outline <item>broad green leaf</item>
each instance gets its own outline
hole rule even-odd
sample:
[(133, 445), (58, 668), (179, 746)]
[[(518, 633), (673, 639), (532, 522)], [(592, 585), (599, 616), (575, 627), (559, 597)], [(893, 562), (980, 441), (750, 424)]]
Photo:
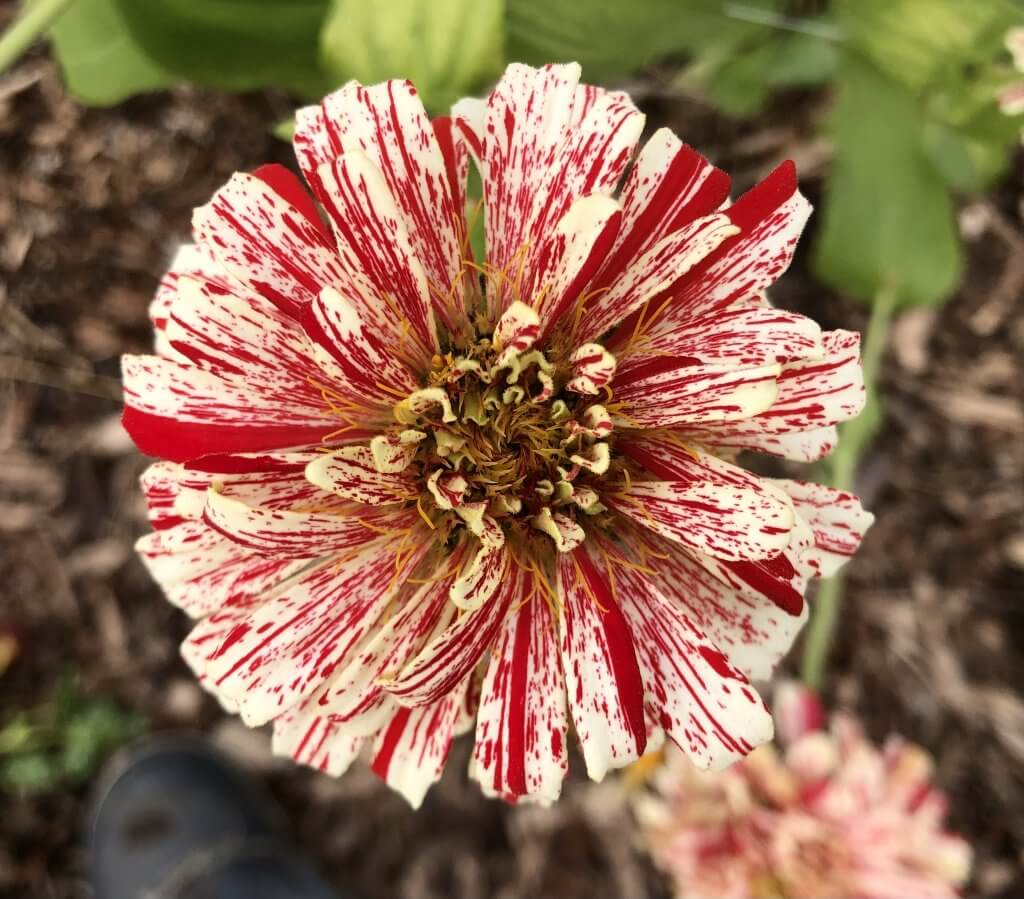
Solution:
[(445, 112), (456, 100), (485, 86), (500, 74), (503, 64), (503, 0), (388, 0), (386, 5), (357, 0), (331, 0), (329, 13), (320, 36), (321, 59), (326, 70), (339, 82), (354, 78), (365, 83), (373, 83), (392, 78), (408, 78), (414, 82), (425, 104), (432, 113)]
[(837, 151), (828, 180), (822, 227), (815, 250), (815, 266), (819, 275), (838, 290), (869, 301), (885, 284), (896, 288), (901, 305), (937, 303), (946, 298), (956, 286), (962, 268), (952, 200), (944, 180), (925, 154), (923, 138), (926, 122), (919, 100), (911, 91), (851, 52), (847, 53), (839, 73), (839, 91), (829, 128)]
[(135, 94), (168, 86), (178, 79), (148, 56), (127, 29), (119, 11), (117, 0), (77, 0), (61, 16), (50, 30), (51, 43), (69, 91), (76, 99), (91, 105), (111, 105)]
[(183, 79), (225, 90), (246, 90), (272, 86), (293, 91), (305, 97), (319, 97), (331, 87), (317, 63), (318, 38), (329, 0), (115, 0), (127, 28), (144, 51), (161, 66)]
[(1012, 5), (1004, 0), (834, 0), (832, 8), (850, 46), (859, 51), (884, 72), (911, 88), (919, 89), (929, 83), (945, 78), (963, 79), (967, 73), (960, 71), (961, 66), (982, 60), (987, 56), (986, 47), (1009, 27)]
[[(591, 81), (612, 80), (624, 77), (662, 57), (704, 48), (715, 54), (733, 47), (746, 36), (763, 30), (764, 26), (723, 12), (729, 7), (718, 0), (577, 0), (568, 3), (550, 0), (507, 0), (507, 45), (510, 59), (537, 65), (549, 62), (577, 61), (583, 66), (585, 79)], [(782, 6), (781, 0), (749, 0), (744, 7), (755, 12), (771, 13)]]

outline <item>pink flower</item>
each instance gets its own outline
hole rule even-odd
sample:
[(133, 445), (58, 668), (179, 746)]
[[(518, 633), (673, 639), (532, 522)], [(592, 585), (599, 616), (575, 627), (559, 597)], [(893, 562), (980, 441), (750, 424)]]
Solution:
[(932, 762), (923, 750), (892, 736), (881, 751), (867, 741), (853, 718), (833, 715), (831, 731), (809, 726), (825, 717), (812, 693), (793, 683), (778, 688), (775, 707), (783, 754), (765, 745), (725, 772), (700, 772), (679, 752), (668, 752), (664, 765), (653, 777), (652, 790), (637, 799), (637, 812), (654, 862), (672, 878), (677, 896), (733, 899), (784, 896), (790, 899), (941, 899), (956, 897), (969, 872), (971, 849), (962, 839), (941, 829), (946, 812), (946, 798), (931, 786)]
[[(728, 177), (664, 129), (653, 134), (630, 167), (645, 120), (626, 95), (579, 84), (579, 66), (512, 66), (486, 101), (462, 100), (450, 117), (429, 121), (411, 84), (348, 85), (297, 116), (295, 149), (314, 201), (297, 178), (278, 165), (235, 176), (194, 217), (195, 244), (182, 249), (153, 303), (158, 355), (125, 357), (125, 425), (142, 451), (162, 458), (142, 478), (155, 530), (137, 548), (171, 600), (198, 620), (182, 651), (204, 684), (251, 726), (274, 721), (274, 750), (337, 775), (365, 748), (377, 773), (416, 805), (441, 772), (453, 736), (475, 727), (473, 775), (489, 795), (554, 800), (566, 772), (570, 723), (593, 779), (641, 757), (651, 736), (664, 730), (703, 766), (725, 766), (772, 736), (771, 719), (747, 678), (767, 676), (803, 623), (806, 580), (830, 572), (853, 553), (871, 519), (853, 496), (804, 482), (763, 480), (734, 464), (743, 449), (811, 462), (834, 447), (837, 423), (856, 414), (864, 403), (857, 334), (821, 331), (810, 319), (770, 307), (763, 291), (786, 269), (809, 211), (788, 162), (730, 206)], [(469, 156), (482, 173), (487, 260), (472, 260), (465, 212)]]

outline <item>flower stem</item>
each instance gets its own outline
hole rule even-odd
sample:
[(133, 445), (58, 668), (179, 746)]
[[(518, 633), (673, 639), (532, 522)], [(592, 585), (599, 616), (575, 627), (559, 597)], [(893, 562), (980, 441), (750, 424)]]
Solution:
[(0, 74), (12, 65), (50, 26), (74, 0), (32, 0), (24, 3), (19, 15), (10, 26), (0, 37)]
[[(803, 681), (815, 691), (820, 691), (823, 684), (826, 661), (834, 632), (843, 590), (842, 572), (822, 581), (816, 595), (803, 653), (801, 672)], [(886, 285), (879, 290), (874, 299), (862, 353), (862, 367), (869, 404), (877, 402), (875, 395), (881, 360), (887, 343), (889, 326), (899, 293), (892, 285)], [(844, 425), (839, 445), (829, 461), (827, 483), (839, 490), (853, 490), (855, 477), (860, 459), (870, 440), (877, 424), (878, 415), (865, 414), (866, 410), (859, 417)]]

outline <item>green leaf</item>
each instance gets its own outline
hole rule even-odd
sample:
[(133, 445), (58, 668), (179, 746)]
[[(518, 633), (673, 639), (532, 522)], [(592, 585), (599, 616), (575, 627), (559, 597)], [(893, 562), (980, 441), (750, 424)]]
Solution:
[(178, 79), (148, 56), (127, 29), (118, 9), (117, 0), (77, 0), (61, 16), (50, 30), (51, 44), (69, 91), (80, 102), (95, 105), (111, 105), (135, 94), (168, 86)]
[(380, 5), (362, 0), (331, 0), (330, 11), (320, 36), (321, 59), (325, 67), (338, 82), (353, 78), (369, 84), (390, 78), (408, 78), (414, 82), (427, 108), (434, 113), (444, 112), (457, 100), (496, 79), (502, 69), (504, 37), (502, 19), (504, 11), (504, 0), (389, 0), (384, 11)]
[(815, 250), (815, 266), (820, 277), (840, 291), (868, 300), (885, 285), (895, 288), (901, 305), (938, 303), (947, 297), (957, 285), (961, 269), (961, 256), (952, 200), (943, 178), (929, 160), (923, 147), (925, 120), (919, 99), (909, 90), (852, 53), (847, 53), (839, 75), (839, 92), (829, 125), (837, 152), (828, 181), (823, 221)]
[(308, 98), (318, 98), (331, 87), (317, 61), (318, 38), (329, 0), (205, 0), (115, 0), (125, 24), (138, 44), (158, 64), (179, 77), (211, 87), (235, 91), (274, 87), (290, 90)]
[(1010, 24), (1011, 4), (998, 0), (834, 0), (832, 8), (850, 46), (859, 51), (881, 70), (906, 86), (916, 89), (944, 77), (962, 78), (961, 66), (986, 56), (986, 47), (994, 37), (1000, 38)]
[[(551, 0), (507, 0), (507, 43), (510, 59), (537, 65), (549, 62), (577, 61), (583, 66), (585, 78), (590, 81), (620, 79), (664, 56), (715, 43), (721, 39), (760, 30), (764, 27), (724, 16), (720, 0), (610, 0), (574, 0), (570, 3)], [(748, 7), (772, 11), (781, 5), (777, 0), (750, 0)]]

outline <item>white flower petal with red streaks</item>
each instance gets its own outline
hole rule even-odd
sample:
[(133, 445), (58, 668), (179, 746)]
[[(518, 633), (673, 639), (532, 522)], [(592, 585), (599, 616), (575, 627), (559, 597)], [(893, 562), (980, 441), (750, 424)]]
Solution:
[(302, 305), (312, 300), (323, 288), (345, 282), (334, 248), (319, 223), (315, 223), (257, 176), (237, 172), (204, 207), (197, 208), (193, 216), (193, 227), (196, 239), (227, 271), (249, 289), (265, 297), (287, 313), (296, 314)]
[(779, 554), (788, 544), (795, 519), (792, 505), (782, 492), (761, 484), (759, 489), (709, 482), (652, 481), (631, 484), (627, 494), (604, 496), (607, 504), (664, 536), (698, 552), (728, 561), (745, 561), (769, 559)]
[(595, 194), (579, 198), (558, 222), (553, 230), (538, 236), (539, 244), (523, 271), (523, 279), (513, 278), (516, 288), (537, 310), (541, 324), (541, 333), (546, 335), (562, 316), (571, 310), (603, 259), (617, 230), (621, 216), (621, 208), (617, 200), (602, 194)]
[(322, 717), (306, 712), (299, 712), (280, 716), (273, 723), (272, 751), (275, 756), (290, 758), (297, 763), (323, 772), (337, 778), (345, 773), (359, 754), (366, 741), (365, 737), (348, 735), (344, 728)]
[[(396, 396), (416, 389), (416, 382), (407, 366), (394, 356), (399, 343), (390, 346), (387, 339), (395, 337), (369, 314), (375, 304), (370, 290), (354, 283), (348, 296), (332, 288), (325, 288), (305, 309), (302, 316), (303, 325), (312, 343), (311, 357), (323, 372), (326, 383), (319, 385), (338, 395), (343, 412), (353, 413), (345, 407), (345, 400), (351, 399), (391, 407)], [(307, 378), (317, 381), (318, 371), (311, 365)]]
[(792, 498), (796, 512), (806, 521), (814, 533), (814, 547), (803, 554), (800, 561), (812, 566), (817, 577), (831, 577), (853, 556), (874, 520), (874, 515), (864, 509), (856, 495), (823, 485), (792, 480), (780, 479), (772, 481)]
[(514, 357), (528, 350), (537, 338), (540, 330), (540, 320), (536, 311), (517, 299), (502, 314), (495, 327), (492, 340), (494, 348), (500, 353), (494, 365), (500, 368), (508, 365)]
[(483, 516), (479, 535), (479, 546), (471, 561), (453, 582), (450, 591), (451, 602), (463, 612), (474, 612), (494, 594), (500, 580), (506, 573), (508, 562), (505, 550), (505, 535), (497, 521), (489, 516)]
[(138, 480), (146, 500), (148, 516), (151, 526), (157, 531), (182, 523), (187, 517), (199, 517), (183, 515), (176, 507), (177, 499), (181, 490), (180, 481), (183, 468), (179, 463), (160, 461), (149, 465)]
[(644, 689), (629, 627), (613, 596), (605, 576), (599, 572), (584, 543), (572, 553), (559, 555), (557, 561), (558, 593), (564, 605), (560, 617), (561, 655), (570, 710), (590, 778), (600, 782), (609, 770), (639, 759), (646, 747), (646, 725), (644, 715)]
[(241, 500), (212, 491), (208, 494), (204, 520), (213, 528), (235, 542), (265, 553), (280, 553), (311, 558), (364, 545), (378, 537), (382, 531), (390, 531), (397, 535), (408, 530), (418, 518), (414, 510), (360, 511), (348, 510), (343, 514), (281, 510), (252, 506)]
[(720, 246), (725, 239), (736, 234), (738, 230), (724, 214), (716, 213), (686, 224), (654, 245), (641, 257), (631, 262), (618, 278), (601, 288), (587, 304), (575, 335), (578, 340), (597, 340), (613, 327), (621, 323), (640, 306), (668, 289), (692, 268)]
[(797, 189), (796, 169), (792, 162), (785, 162), (723, 212), (741, 229), (739, 234), (725, 241), (702, 262), (690, 270), (673, 289), (673, 299), (659, 318), (651, 333), (674, 329), (680, 322), (757, 297), (775, 282), (789, 266), (799, 237), (812, 210), (810, 205)]
[(402, 794), (414, 809), (419, 808), (430, 786), (440, 779), (460, 717), (469, 679), (465, 679), (442, 698), (433, 703), (415, 708), (402, 708), (396, 711), (391, 721), (378, 735), (373, 748), (372, 770), (389, 786)]
[(409, 662), (396, 678), (382, 684), (401, 704), (409, 706), (424, 705), (435, 702), (457, 686), (481, 661), (492, 644), (497, 630), (512, 604), (523, 599), (525, 578), (518, 566), (512, 565), (508, 552), (501, 552), (500, 559), (504, 570), (497, 579), (487, 578), (483, 583), (484, 588), (494, 591), (482, 600), (470, 595), (466, 600), (477, 605), (476, 611), (463, 613), (436, 638), (429, 643)]
[(154, 356), (126, 356), (122, 358), (125, 407), (123, 425), (142, 452), (173, 461), (183, 461), (214, 453), (293, 447), (319, 443), (322, 436), (331, 430), (331, 422), (312, 390), (302, 391), (295, 383), (270, 391), (252, 390), (243, 377), (232, 374), (217, 375), (196, 366)]
[[(732, 575), (736, 583), (732, 587), (680, 546), (639, 526), (632, 526), (621, 538), (639, 553), (644, 547), (651, 551), (651, 579), (661, 592), (684, 610), (687, 616), (728, 658), (729, 662), (753, 680), (768, 679), (792, 645), (808, 618), (808, 605), (799, 600), (805, 581), (798, 580), (799, 591), (787, 583), (800, 603), (797, 613), (792, 614), (781, 608), (778, 602)], [(704, 557), (707, 563), (715, 561)]]
[(341, 563), (330, 561), (291, 582), (243, 620), (229, 633), (205, 669), (214, 690), (237, 702), (243, 721), (255, 727), (285, 712), (327, 680), (346, 660), (363, 637), (374, 627), (393, 594), (425, 551), (425, 545), (396, 568), (395, 553), (397, 548), (392, 541), (379, 540)]
[(655, 132), (641, 149), (622, 188), (623, 219), (615, 243), (594, 283), (594, 287), (612, 287), (632, 264), (667, 236), (718, 210), (729, 197), (730, 176), (715, 167), (665, 127)]
[(385, 505), (414, 499), (416, 495), (415, 485), (411, 479), (401, 475), (380, 473), (377, 469), (372, 452), (368, 446), (345, 446), (332, 453), (319, 455), (305, 467), (305, 476), (308, 481), (327, 492), (332, 492), (357, 502), (372, 505)]
[(536, 595), (505, 620), (483, 682), (475, 735), (473, 777), (479, 781), (485, 795), (498, 797), (525, 796), (548, 802), (557, 800), (568, 769), (566, 691), (557, 638), (556, 624), (548, 605), (540, 595)]
[(637, 656), (643, 674), (647, 698), (665, 731), (701, 769), (722, 769), (773, 737), (773, 721), (764, 703), (746, 678), (689, 618), (682, 607), (666, 598), (646, 576), (632, 568), (624, 567), (617, 572), (617, 584), (623, 613), (632, 629)]
[(148, 571), (161, 587), (170, 602), (193, 617), (201, 617), (220, 607), (226, 600), (226, 588), (238, 571), (252, 560), (252, 553), (237, 545), (198, 521), (185, 521), (171, 527), (146, 534), (137, 541), (135, 547)]
[(346, 152), (333, 163), (322, 166), (319, 175), (325, 191), (323, 201), (330, 215), (338, 245), (339, 264), (353, 283), (369, 282), (373, 289), (373, 301), (359, 308), (362, 318), (371, 327), (391, 336), (396, 345), (407, 344), (411, 354), (434, 352), (437, 347), (428, 281), (422, 264), (415, 254), (407, 224), (392, 195), (380, 170), (366, 153), (359, 149)]
[(451, 581), (451, 575), (430, 583), (420, 585), (376, 633), (372, 633), (345, 668), (308, 699), (304, 705), (338, 722), (349, 724), (349, 732), (370, 734), (380, 729), (397, 706), (394, 698), (381, 687), (379, 681), (394, 676), (416, 652), (450, 622), (453, 611), (447, 596)]
[(866, 398), (859, 356), (860, 336), (854, 332), (834, 331), (823, 335), (824, 355), (821, 359), (803, 361), (784, 366), (778, 378), (778, 393), (771, 406), (746, 420), (726, 422), (703, 428), (697, 423), (686, 430), (704, 443), (728, 448), (761, 450), (809, 461), (815, 451), (828, 451), (835, 443), (831, 426), (856, 416), (863, 407)]
[(455, 285), (455, 304), (461, 307), (461, 224), (464, 213), (460, 192), (454, 191), (453, 179), (465, 179), (464, 167), (460, 177), (454, 142), (449, 139), (443, 148), (413, 85), (409, 81), (393, 80), (366, 87), (353, 81), (326, 97), (320, 106), (303, 109), (296, 115), (295, 148), (300, 165), (321, 201), (332, 215), (343, 212), (333, 206), (332, 186), (320, 170), (322, 165), (335, 163), (340, 156), (355, 151), (363, 153), (380, 173), (387, 189), (401, 213), (411, 249), (423, 267), (434, 292), (444, 296)]
[[(488, 261), (497, 271), (515, 270), (517, 254), (527, 254), (523, 260), (528, 276), (541, 244), (578, 198), (597, 193), (610, 195), (626, 167), (643, 124), (643, 118), (625, 96), (579, 84), (579, 65), (555, 65), (537, 69), (512, 63), (488, 99), (482, 126), (477, 125), (476, 141), (484, 187)], [(496, 287), (500, 294), (490, 298), (492, 311), (500, 314), (515, 297), (511, 278)], [(466, 122), (468, 132), (475, 129), (471, 122)]]
[(620, 359), (620, 370), (624, 373), (653, 356), (669, 356), (675, 359), (684, 359), (691, 364), (726, 364), (738, 366), (761, 366), (774, 363), (785, 365), (804, 360), (820, 359), (824, 353), (821, 328), (811, 319), (802, 315), (766, 306), (742, 306), (718, 312), (711, 316), (687, 321), (675, 330), (641, 342), (637, 350), (625, 350)]
[(444, 468), (439, 468), (430, 475), (426, 482), (427, 486), (439, 508), (448, 511), (462, 505), (465, 493), (468, 488), (468, 482), (462, 475)]
[(780, 366), (774, 364), (757, 367), (693, 364), (670, 357), (656, 357), (617, 376), (612, 383), (615, 400), (623, 405), (622, 410), (612, 416), (616, 424), (623, 427), (655, 428), (671, 425), (729, 422), (747, 420), (769, 408), (776, 399)]

